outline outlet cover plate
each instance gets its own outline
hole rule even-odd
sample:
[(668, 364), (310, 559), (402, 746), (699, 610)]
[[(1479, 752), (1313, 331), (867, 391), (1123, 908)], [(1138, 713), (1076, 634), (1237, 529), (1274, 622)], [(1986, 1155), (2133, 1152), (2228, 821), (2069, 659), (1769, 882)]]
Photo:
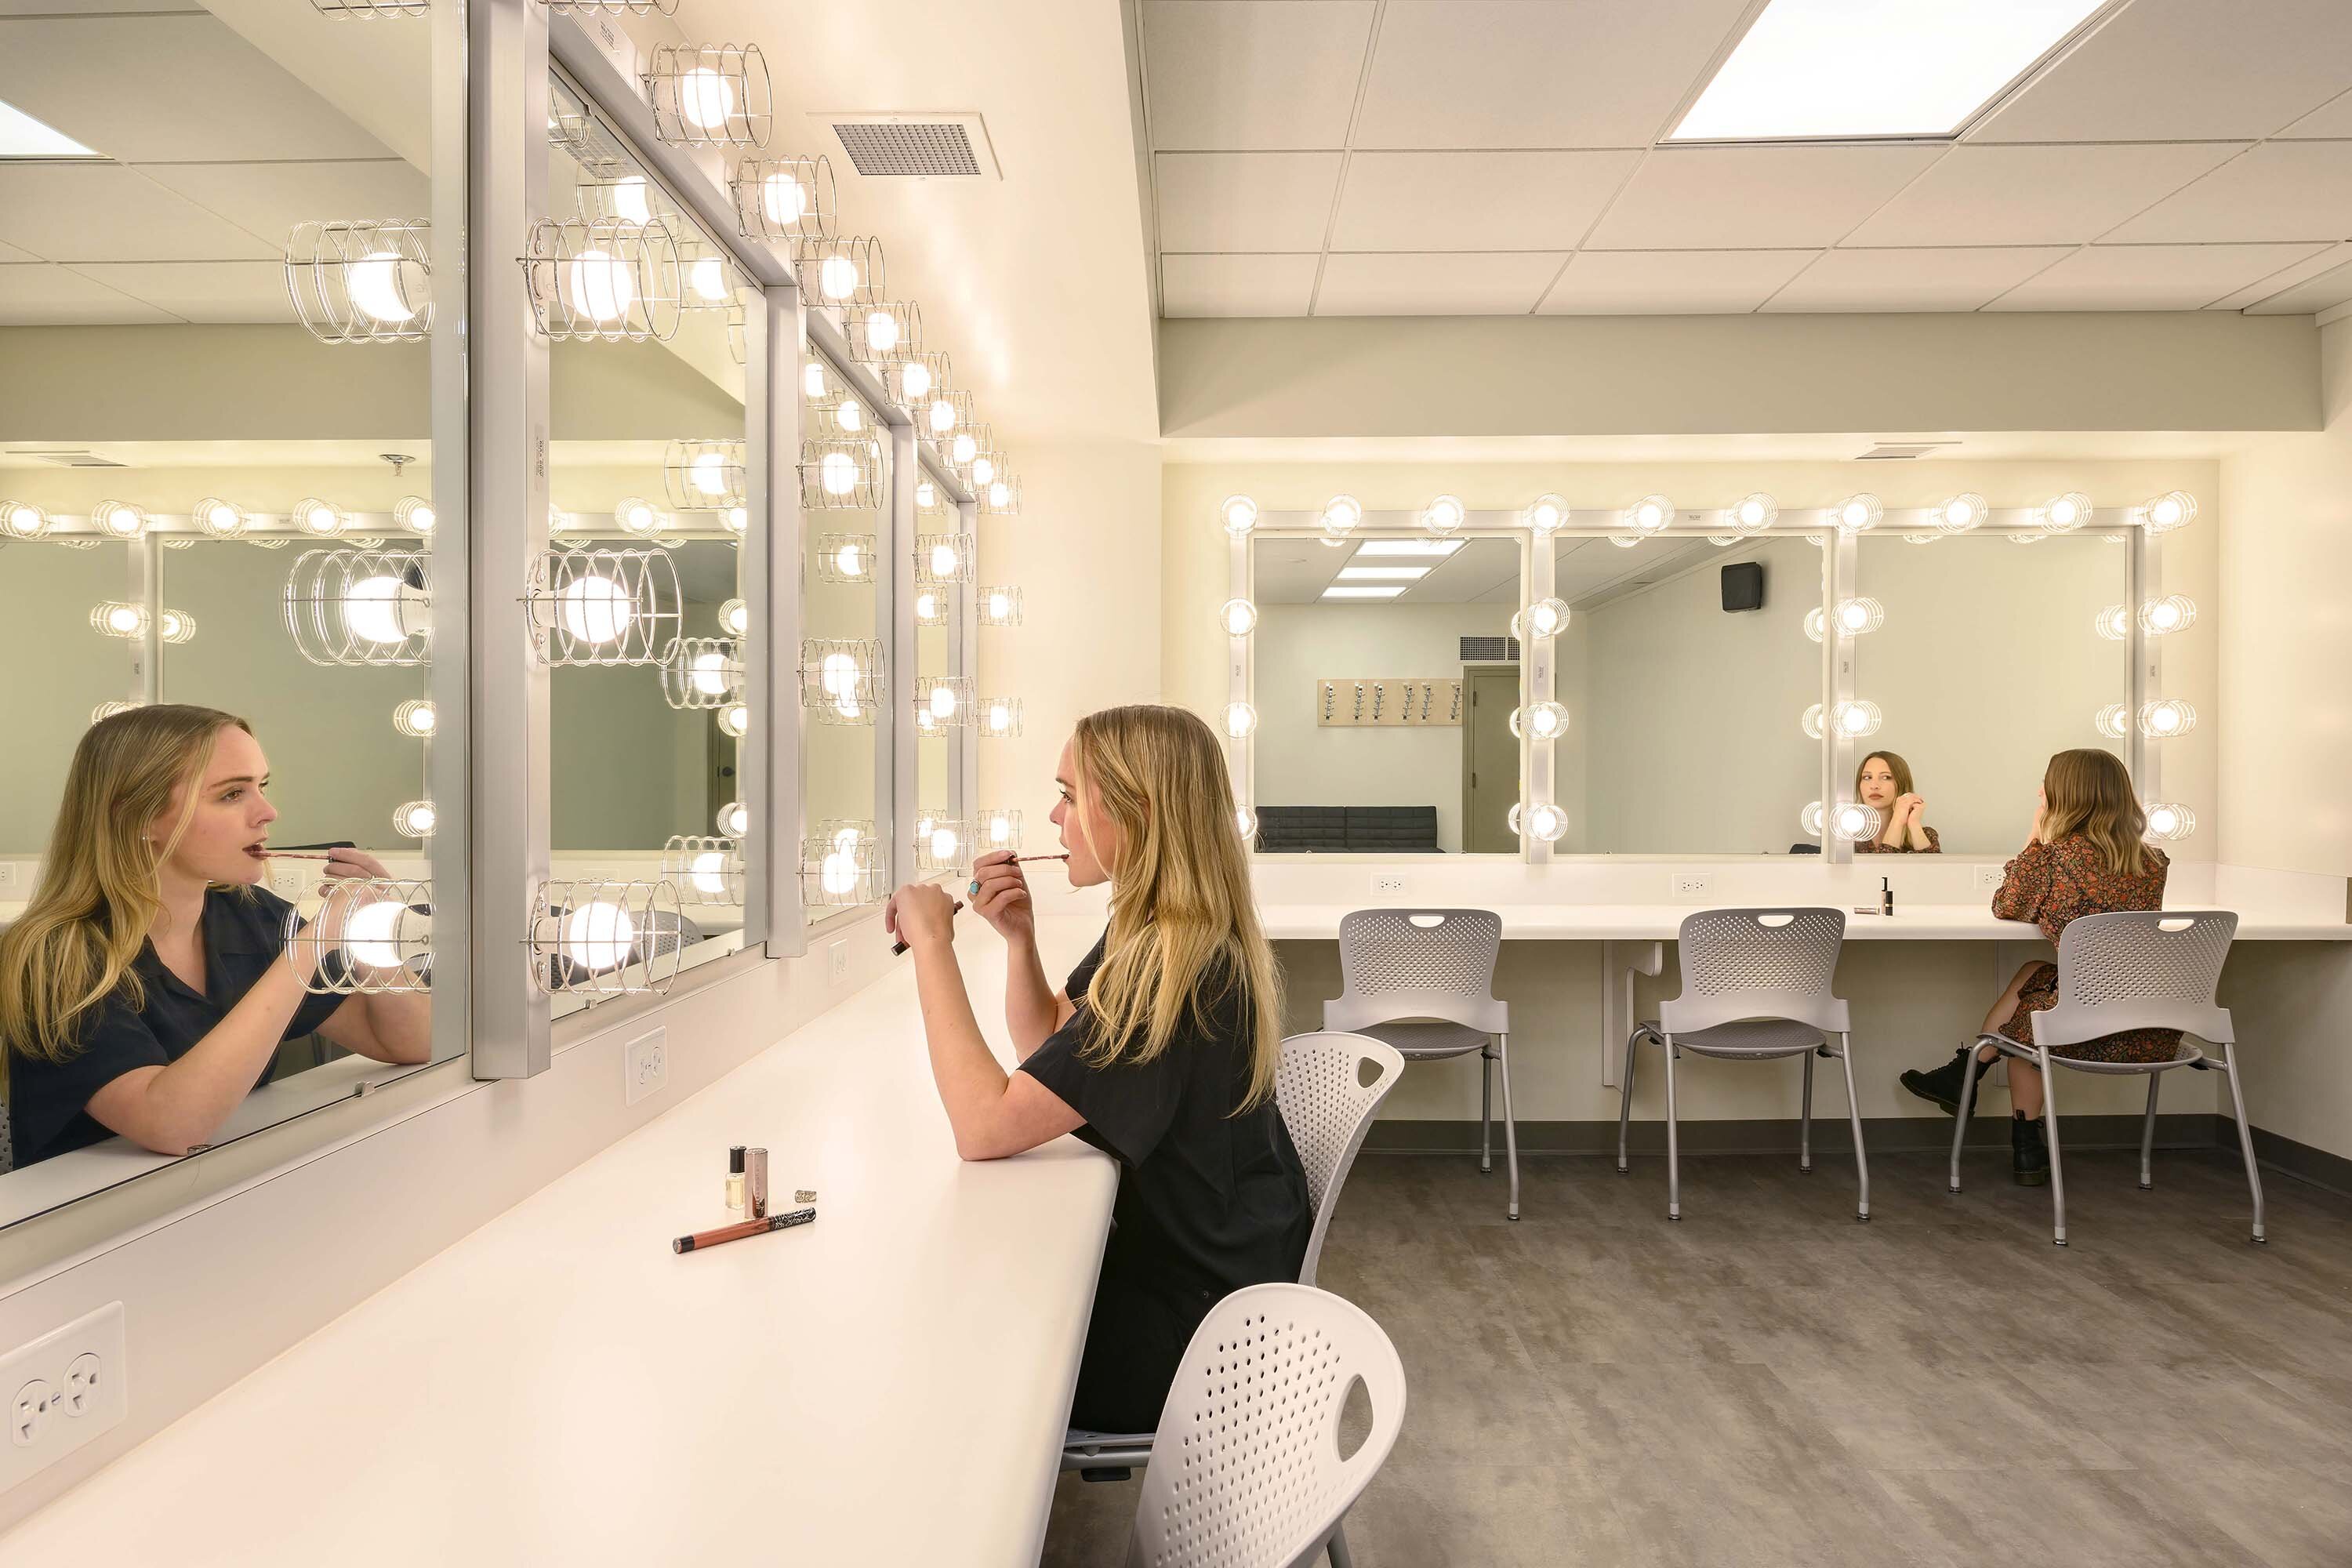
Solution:
[(846, 982), (849, 973), (848, 945), (846, 940), (838, 940), (829, 943), (827, 954), (827, 980), (829, 984), (840, 984)]
[(1371, 874), (1370, 891), (1376, 897), (1404, 897), (1407, 893), (1407, 879), (1402, 871), (1376, 871)]
[(656, 1028), (625, 1046), (625, 1103), (632, 1105), (665, 1089), (667, 1063), (666, 1028)]
[[(12, 1398), (16, 1390), (39, 1380), (59, 1392), (29, 1443), (0, 1442), (0, 1491), (6, 1491), (124, 1422), (129, 1412), (124, 1305), (117, 1300), (21, 1347), (0, 1360), (0, 1397)], [(81, 1414), (72, 1414), (63, 1394), (70, 1383), (86, 1391), (79, 1399)], [(90, 1378), (89, 1358), (96, 1357), (96, 1378)], [(71, 1375), (79, 1365), (82, 1376)]]
[(1712, 880), (1711, 873), (1700, 871), (1676, 871), (1671, 877), (1671, 894), (1675, 900), (1706, 900), (1711, 895)]
[(1997, 865), (1980, 864), (1975, 868), (1975, 887), (1980, 890), (1997, 890), (2003, 881), (2005, 867)]
[(16, 863), (13, 861), (0, 861), (0, 888), (15, 888), (18, 881), (18, 870)]

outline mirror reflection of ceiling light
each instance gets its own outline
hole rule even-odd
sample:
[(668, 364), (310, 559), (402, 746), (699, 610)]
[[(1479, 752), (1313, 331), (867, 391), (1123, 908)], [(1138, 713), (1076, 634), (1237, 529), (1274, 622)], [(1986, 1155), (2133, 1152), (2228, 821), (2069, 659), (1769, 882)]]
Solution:
[(1466, 542), (1459, 539), (1368, 539), (1360, 543), (1353, 553), (1355, 558), (1396, 557), (1445, 557), (1463, 548)]
[(1348, 586), (1335, 585), (1325, 588), (1319, 596), (1324, 599), (1393, 599), (1406, 591), (1403, 586)]
[(55, 159), (100, 158), (103, 156), (12, 105), (0, 100), (0, 159)]
[(1415, 581), (1428, 574), (1432, 568), (1424, 566), (1369, 566), (1347, 565), (1340, 569), (1337, 576), (1342, 581)]

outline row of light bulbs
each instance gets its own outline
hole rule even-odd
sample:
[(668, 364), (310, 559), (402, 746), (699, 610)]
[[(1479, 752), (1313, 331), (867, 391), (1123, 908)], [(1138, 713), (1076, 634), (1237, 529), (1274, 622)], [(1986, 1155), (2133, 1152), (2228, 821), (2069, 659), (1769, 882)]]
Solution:
[[(277, 515), (296, 532), (327, 539), (351, 533), (357, 526), (357, 514), (320, 498), (304, 498), (283, 514), (255, 513), (227, 500), (209, 496), (197, 501), (187, 516), (199, 534), (218, 539), (246, 538), (256, 526)], [(99, 501), (89, 513), (91, 528), (100, 536), (128, 541), (160, 531), (152, 513), (135, 503), (110, 500)], [(51, 533), (58, 516), (33, 503), (0, 500), (0, 534), (20, 541), (38, 540)], [(392, 514), (395, 525), (417, 536), (430, 536), (436, 521), (433, 508), (423, 497), (409, 496), (396, 503)]]
[[(1812, 801), (1800, 814), (1801, 829), (1809, 837), (1832, 837), (1848, 842), (1860, 843), (1874, 840), (1884, 829), (1886, 821), (1878, 808), (1861, 802), (1842, 801), (1826, 809), (1821, 801)], [(2185, 805), (2168, 802), (2147, 802), (2143, 804), (2148, 836), (2170, 841), (2184, 839), (2193, 834), (2197, 820), (2193, 810)]]

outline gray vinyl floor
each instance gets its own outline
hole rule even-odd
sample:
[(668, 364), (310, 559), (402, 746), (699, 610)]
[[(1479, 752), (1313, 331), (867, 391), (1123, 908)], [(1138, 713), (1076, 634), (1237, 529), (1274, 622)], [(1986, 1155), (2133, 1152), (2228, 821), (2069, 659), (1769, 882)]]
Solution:
[[(1971, 1154), (1968, 1192), (1947, 1194), (1940, 1156), (1874, 1158), (1874, 1220), (1854, 1223), (1851, 1163), (1825, 1155), (1809, 1177), (1790, 1159), (1716, 1155), (1685, 1162), (1683, 1222), (1666, 1222), (1662, 1160), (1639, 1160), (1628, 1177), (1590, 1156), (1523, 1158), (1523, 1221), (1505, 1223), (1503, 1175), (1479, 1175), (1475, 1156), (1386, 1152), (1360, 1159), (1336, 1215), (1320, 1283), (1365, 1307), (1398, 1345), (1409, 1380), (1409, 1408), (1394, 1452), (1347, 1521), (1359, 1568), (1461, 1564), (2116, 1564), (2352, 1565), (2352, 1201), (2268, 1172), (2270, 1244), (2250, 1244), (2243, 1176), (2233, 1154), (2159, 1151), (2155, 1191), (2138, 1191), (2134, 1153), (2069, 1153), (2070, 1247), (2050, 1242), (2048, 1193), (2012, 1185), (2005, 1149)], [(1050, 1565), (1120, 1564), (1140, 1482), (1060, 1481), (1043, 1562)]]

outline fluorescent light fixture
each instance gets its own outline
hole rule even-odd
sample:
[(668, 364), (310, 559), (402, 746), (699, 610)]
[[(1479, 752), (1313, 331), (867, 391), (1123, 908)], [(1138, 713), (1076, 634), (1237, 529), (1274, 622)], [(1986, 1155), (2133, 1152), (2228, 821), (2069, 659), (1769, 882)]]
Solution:
[(1667, 141), (1699, 142), (1951, 136), (2104, 6), (2107, 0), (1905, 0), (1897, 5), (1875, 0), (1771, 0)]
[(5, 101), (0, 101), (0, 158), (40, 159), (92, 158), (102, 156)]
[(1394, 539), (1368, 539), (1360, 544), (1354, 555), (1360, 557), (1445, 557), (1461, 549), (1466, 542), (1457, 539), (1398, 538)]
[(1325, 589), (1320, 597), (1326, 599), (1392, 599), (1406, 591), (1402, 585), (1393, 586), (1331, 586)]
[(1338, 575), (1340, 580), (1405, 582), (1414, 581), (1427, 574), (1433, 569), (1425, 566), (1363, 566), (1349, 565), (1341, 568)]

